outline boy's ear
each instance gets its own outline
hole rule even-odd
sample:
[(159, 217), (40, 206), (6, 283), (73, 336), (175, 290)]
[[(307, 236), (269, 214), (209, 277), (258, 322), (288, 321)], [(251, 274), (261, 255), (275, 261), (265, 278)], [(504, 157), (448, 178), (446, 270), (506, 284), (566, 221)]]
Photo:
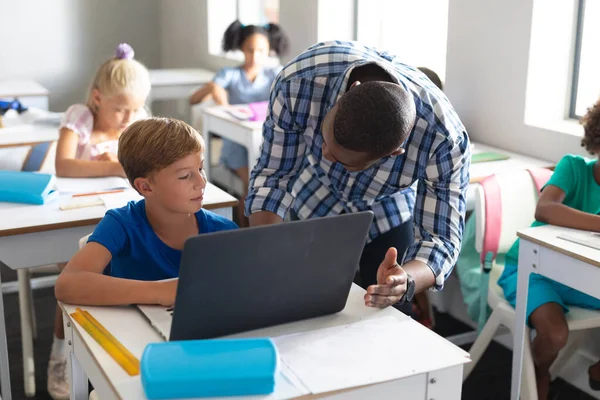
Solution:
[(150, 180), (147, 178), (139, 177), (134, 180), (134, 187), (141, 195), (145, 197), (149, 195), (153, 192), (152, 186)]

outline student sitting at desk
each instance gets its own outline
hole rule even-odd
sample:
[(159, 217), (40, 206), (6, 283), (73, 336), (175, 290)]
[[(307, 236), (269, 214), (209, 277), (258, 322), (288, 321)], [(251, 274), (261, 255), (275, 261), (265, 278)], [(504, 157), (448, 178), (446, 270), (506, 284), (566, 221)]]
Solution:
[[(268, 24), (263, 26), (253, 25), (244, 25), (236, 20), (229, 26), (224, 34), (222, 44), (223, 51), (242, 50), (245, 60), (243, 65), (232, 68), (224, 68), (217, 73), (213, 81), (195, 92), (190, 99), (191, 105), (206, 101), (210, 96), (217, 105), (235, 104), (244, 104), (268, 100), (270, 87), (281, 67), (268, 67), (264, 66), (271, 51), (275, 52), (278, 56), (284, 54), (288, 47), (288, 39), (277, 24)], [(234, 171), (243, 182), (244, 194), (240, 202), (239, 211), (241, 226), (247, 226), (247, 219), (244, 214), (244, 200), (247, 195), (249, 180), (249, 169), (247, 149), (243, 146), (223, 138), (223, 143), (220, 162), (228, 168)]]
[[(589, 161), (580, 156), (568, 155), (561, 159), (539, 198), (535, 214), (536, 220), (532, 226), (548, 224), (583, 230), (600, 232), (600, 164), (597, 160)], [(539, 398), (544, 400), (548, 397), (550, 378), (549, 369), (559, 352), (566, 344), (569, 333), (565, 313), (569, 311), (568, 304), (585, 308), (600, 309), (600, 300), (537, 274), (531, 274), (529, 282), (529, 292), (527, 308), (527, 321), (538, 333), (532, 343), (532, 350), (536, 373)], [(505, 297), (514, 307), (516, 302), (517, 274), (519, 247), (518, 239), (505, 256), (505, 268), (498, 282), (504, 292)], [(582, 144), (592, 154), (598, 156), (600, 152), (600, 101), (591, 108), (583, 119), (584, 133)], [(600, 390), (600, 361), (588, 369), (590, 386), (595, 390)]]
[(89, 238), (87, 243), (69, 262), (57, 280), (55, 290), (57, 299), (71, 304), (96, 305), (151, 304), (174, 305), (177, 280), (159, 281), (178, 277), (181, 255), (185, 240), (199, 234), (238, 228), (233, 222), (201, 208), (206, 181), (203, 169), (203, 139), (192, 127), (181, 121), (165, 118), (152, 118), (133, 123), (123, 134), (119, 141), (119, 159), (131, 184), (144, 198), (117, 209), (109, 210)]
[(100, 66), (91, 84), (86, 105), (76, 103), (67, 110), (60, 126), (60, 135), (57, 146), (55, 166), (57, 176), (72, 177), (126, 176), (117, 159), (117, 141), (124, 129), (134, 121), (148, 116), (144, 106), (151, 87), (149, 73), (143, 65), (134, 59), (134, 50), (127, 44), (121, 44), (117, 47), (115, 56)]
[(131, 184), (144, 198), (122, 208), (109, 210), (89, 238), (87, 243), (68, 263), (56, 282), (55, 293), (57, 299), (71, 304), (94, 305), (150, 304), (173, 305), (175, 299), (177, 280), (159, 281), (178, 276), (182, 250), (186, 240), (193, 235), (238, 228), (233, 222), (206, 210), (201, 209), (206, 180), (203, 170), (203, 139), (192, 127), (178, 120), (162, 118), (152, 118), (136, 122), (126, 129), (119, 140), (119, 160)]
[[(124, 129), (132, 122), (141, 118), (146, 118), (147, 114), (143, 107), (150, 90), (149, 73), (143, 65), (134, 59), (134, 50), (125, 42), (117, 47), (115, 56), (108, 60), (98, 69), (90, 87), (87, 104), (74, 104), (66, 112), (60, 126), (60, 135), (57, 145), (55, 165), (56, 175), (66, 177), (126, 176), (117, 159), (117, 141)], [(69, 398), (68, 384), (65, 372), (66, 366), (66, 357), (64, 341), (64, 331), (61, 311), (57, 306), (53, 342), (48, 369), (47, 385), (49, 394), (56, 400)]]

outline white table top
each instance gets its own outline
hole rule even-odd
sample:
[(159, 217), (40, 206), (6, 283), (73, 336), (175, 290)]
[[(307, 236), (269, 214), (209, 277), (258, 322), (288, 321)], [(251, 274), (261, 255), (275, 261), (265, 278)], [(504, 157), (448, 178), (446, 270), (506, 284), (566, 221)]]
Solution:
[(25, 125), (20, 125), (12, 127), (0, 128), (0, 147), (10, 147), (35, 144), (36, 143), (50, 142), (57, 141), (59, 136), (59, 131), (56, 126), (40, 125), (34, 125), (29, 124)]
[(26, 96), (48, 96), (49, 92), (48, 90), (38, 83), (32, 80), (0, 80), (0, 98), (8, 97), (9, 98), (13, 97)]
[(520, 238), (569, 256), (600, 268), (600, 250), (559, 238), (558, 236), (571, 233), (576, 235), (583, 233), (583, 231), (567, 228), (549, 225), (534, 227), (518, 231), (518, 235)]
[(545, 160), (538, 159), (518, 154), (502, 149), (497, 148), (479, 143), (475, 142), (472, 154), (487, 152), (495, 152), (505, 154), (511, 157), (506, 160), (492, 161), (488, 162), (472, 163), (470, 166), (470, 179), (471, 183), (480, 181), (486, 177), (497, 173), (539, 167), (550, 167), (555, 165), (555, 163)]
[[(365, 307), (363, 298), (364, 290), (353, 284), (346, 307), (342, 312), (327, 316), (272, 327), (236, 335), (231, 337), (271, 337), (348, 324), (375, 317), (392, 316), (409, 323), (418, 325), (419, 337), (403, 338), (398, 338), (398, 344), (422, 347), (424, 360), (428, 358), (436, 361), (436, 365), (440, 365), (439, 361), (443, 360), (441, 369), (463, 364), (469, 361), (469, 354), (391, 307), (384, 310)], [(141, 359), (144, 348), (149, 343), (162, 341), (160, 337), (136, 309), (132, 307), (87, 307), (81, 307), (88, 311), (129, 350), (137, 357)], [(76, 323), (72, 322), (76, 332), (83, 340), (97, 362), (122, 399), (145, 399), (141, 383), (140, 376), (131, 377)], [(428, 354), (427, 344), (433, 341), (444, 341), (444, 353)], [(76, 306), (62, 304), (63, 309), (69, 314), (75, 312)], [(127, 326), (123, 324), (124, 319), (128, 321)], [(397, 360), (401, 362), (410, 362), (410, 360)]]
[[(40, 206), (25, 204), (0, 202), (0, 237), (79, 226), (95, 225), (99, 222), (107, 211), (107, 207), (103, 205), (67, 210), (60, 210), (59, 205), (73, 201), (70, 194), (62, 194), (59, 199)], [(238, 202), (235, 198), (212, 184), (208, 183), (205, 192), (203, 207), (207, 210), (234, 206)], [(118, 200), (121, 204), (113, 205), (118, 207), (123, 206), (129, 201), (142, 198), (134, 189), (129, 189), (122, 193), (106, 195), (110, 196), (118, 196)], [(84, 197), (82, 201), (92, 201), (94, 196)], [(90, 178), (81, 179), (90, 182)]]
[(216, 73), (205, 69), (153, 69), (149, 70), (151, 85), (154, 86), (170, 86), (193, 85), (202, 85), (211, 81)]
[(212, 106), (203, 108), (202, 111), (206, 114), (226, 121), (231, 122), (244, 127), (248, 129), (258, 131), (262, 131), (264, 121), (251, 121), (241, 120), (235, 117), (226, 111), (229, 106)]

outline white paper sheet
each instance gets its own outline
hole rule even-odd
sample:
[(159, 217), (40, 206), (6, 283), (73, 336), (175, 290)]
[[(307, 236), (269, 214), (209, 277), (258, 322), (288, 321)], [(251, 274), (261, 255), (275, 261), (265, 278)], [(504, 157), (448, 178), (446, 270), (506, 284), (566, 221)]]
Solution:
[[(467, 354), (458, 348), (454, 349), (447, 341), (424, 328), (407, 320), (401, 321), (393, 317), (383, 317), (362, 321), (352, 324), (297, 334), (282, 336), (274, 339), (282, 360), (312, 394), (316, 394), (392, 380), (455, 365), (457, 356), (467, 360)], [(448, 355), (452, 355), (450, 362)]]
[(118, 189), (129, 188), (131, 187), (125, 179), (118, 177), (105, 177), (103, 178), (57, 178), (55, 186), (59, 192), (63, 194), (66, 193), (72, 194), (79, 193), (87, 193), (104, 191)]

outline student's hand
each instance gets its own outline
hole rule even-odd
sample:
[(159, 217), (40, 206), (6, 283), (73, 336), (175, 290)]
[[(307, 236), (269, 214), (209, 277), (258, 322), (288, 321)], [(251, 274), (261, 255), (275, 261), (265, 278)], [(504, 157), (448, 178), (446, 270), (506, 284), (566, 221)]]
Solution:
[(116, 154), (107, 152), (104, 152), (96, 158), (99, 161), (107, 161), (118, 162), (118, 158)]
[(407, 274), (397, 262), (397, 249), (392, 247), (388, 249), (383, 261), (380, 265), (377, 272), (377, 285), (372, 285), (367, 288), (367, 294), (364, 295), (365, 305), (371, 307), (377, 307), (382, 308), (396, 304), (401, 299), (405, 292), (407, 287)]
[(178, 279), (167, 279), (169, 280), (158, 281), (156, 282), (157, 286), (157, 295), (156, 304), (167, 306), (172, 306), (175, 304), (175, 300), (178, 282)]
[(218, 105), (228, 105), (228, 98), (227, 91), (223, 88), (217, 84), (213, 84), (212, 90), (212, 94), (214, 102)]

